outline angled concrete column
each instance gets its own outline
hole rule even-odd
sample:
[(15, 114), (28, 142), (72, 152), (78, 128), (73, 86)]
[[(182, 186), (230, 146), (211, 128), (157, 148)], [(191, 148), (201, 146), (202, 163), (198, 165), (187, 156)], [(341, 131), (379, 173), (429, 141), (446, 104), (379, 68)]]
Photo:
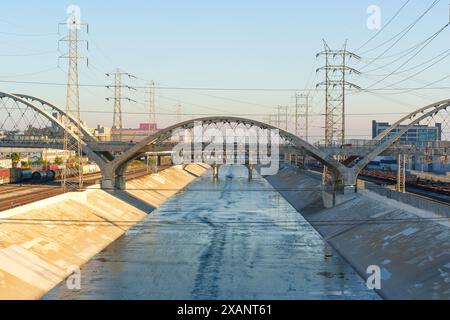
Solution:
[(125, 174), (128, 163), (125, 163), (117, 168), (115, 172), (115, 189), (124, 190), (126, 189), (126, 183)]
[(326, 208), (330, 208), (352, 199), (356, 196), (356, 190), (357, 192), (356, 183), (357, 175), (354, 174), (353, 170), (349, 168), (349, 169), (339, 173), (335, 172), (331, 173), (331, 180), (325, 182), (323, 186), (323, 190), (322, 195), (324, 205)]
[(115, 175), (111, 166), (107, 164), (100, 166), (101, 174), (102, 175), (101, 182), (101, 188), (107, 190), (109, 190), (114, 189), (115, 179)]
[(116, 175), (115, 178), (115, 189), (121, 190), (125, 190), (126, 188), (126, 181), (124, 176), (122, 175)]
[(253, 170), (255, 167), (255, 165), (253, 164), (247, 164), (246, 166), (248, 170), (248, 180), (250, 181), (252, 180), (252, 176)]
[(213, 167), (213, 178), (216, 180), (220, 179), (219, 178), (219, 169), (220, 165), (216, 162), (214, 162)]
[(158, 168), (161, 164), (161, 157), (162, 156), (158, 155), (156, 157), (156, 165)]

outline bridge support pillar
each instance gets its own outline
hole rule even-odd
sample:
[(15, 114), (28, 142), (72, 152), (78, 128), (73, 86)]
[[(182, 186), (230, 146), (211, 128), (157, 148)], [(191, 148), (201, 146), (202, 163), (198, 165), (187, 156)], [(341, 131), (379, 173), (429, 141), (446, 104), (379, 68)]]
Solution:
[(323, 187), (322, 196), (324, 205), (326, 208), (330, 208), (352, 199), (356, 196), (357, 189), (356, 186), (356, 181), (357, 177), (351, 169), (340, 174), (336, 172), (330, 172), (324, 180), (323, 183)]
[(156, 157), (156, 165), (158, 168), (161, 164), (161, 157), (162, 156), (158, 155)]
[(107, 190), (111, 190), (115, 188), (114, 183), (115, 185), (114, 177), (114, 173), (112, 169), (109, 165), (99, 165), (102, 177), (100, 183), (101, 189)]
[(115, 189), (121, 190), (125, 190), (126, 188), (126, 180), (124, 176), (122, 175), (116, 175), (115, 180)]
[(115, 179), (102, 178), (101, 181), (101, 189), (108, 190), (114, 189), (114, 184), (113, 180)]
[(126, 190), (126, 180), (124, 174), (126, 170), (127, 164), (125, 164), (114, 170), (111, 165), (104, 165), (100, 166), (102, 176), (101, 183), (101, 188), (105, 190), (115, 190), (113, 189)]
[(248, 180), (251, 181), (252, 179), (253, 169), (255, 168), (255, 164), (247, 164), (246, 166), (248, 170)]
[(213, 178), (214, 180), (218, 180), (219, 178), (219, 169), (220, 165), (216, 162), (214, 162), (213, 167)]

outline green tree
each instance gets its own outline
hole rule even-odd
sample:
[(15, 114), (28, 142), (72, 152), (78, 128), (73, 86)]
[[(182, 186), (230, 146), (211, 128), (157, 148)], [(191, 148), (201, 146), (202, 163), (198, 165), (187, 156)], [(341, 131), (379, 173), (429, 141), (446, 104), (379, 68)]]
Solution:
[(36, 161), (35, 162), (36, 164), (41, 165), (45, 163), (43, 158), (42, 157), (38, 157)]
[(19, 164), (20, 159), (20, 155), (17, 153), (15, 152), (11, 154), (12, 165), (13, 167), (17, 167), (18, 162)]
[(60, 165), (63, 163), (63, 159), (62, 158), (57, 156), (56, 158), (55, 156), (54, 162), (55, 164)]
[(28, 161), (21, 161), (21, 167), (24, 168), (28, 168), (30, 165)]

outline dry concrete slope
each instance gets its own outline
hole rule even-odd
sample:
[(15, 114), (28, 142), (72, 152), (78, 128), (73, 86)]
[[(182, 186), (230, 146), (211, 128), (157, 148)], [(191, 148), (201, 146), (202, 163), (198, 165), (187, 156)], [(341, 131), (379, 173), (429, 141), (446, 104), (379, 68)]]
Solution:
[[(0, 213), (0, 299), (35, 299), (39, 298), (72, 273), (73, 268), (81, 266), (119, 237), (127, 230), (145, 217), (147, 213), (121, 199), (96, 187), (81, 193), (71, 193), (54, 197)], [(200, 175), (207, 171), (209, 167), (203, 164), (190, 164), (184, 168), (177, 166), (169, 168), (159, 173), (128, 182), (127, 187), (131, 189), (130, 193), (156, 208)]]
[(354, 198), (333, 208), (327, 209), (322, 206), (320, 188), (320, 178), (291, 167), (284, 167), (277, 175), (265, 177), (271, 184), (280, 190), (283, 195), (311, 224), (365, 279), (368, 275), (366, 271), (368, 266), (377, 264), (381, 269), (381, 288), (378, 292), (383, 298), (392, 299), (450, 299), (450, 221), (445, 217), (385, 198), (364, 190), (354, 196)]

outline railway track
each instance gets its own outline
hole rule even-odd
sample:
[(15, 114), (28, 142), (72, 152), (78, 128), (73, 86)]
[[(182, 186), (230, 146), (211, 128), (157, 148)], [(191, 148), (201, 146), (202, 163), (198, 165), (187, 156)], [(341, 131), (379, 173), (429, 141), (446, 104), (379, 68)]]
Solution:
[[(450, 194), (448, 195), (438, 193), (420, 186), (414, 186), (406, 185), (406, 192), (414, 194), (423, 198), (430, 199), (436, 202), (448, 205), (450, 205)], [(388, 179), (384, 179), (379, 177), (365, 176), (360, 176), (360, 179), (366, 181), (374, 183), (378, 185), (389, 185), (391, 186), (396, 184)]]
[[(435, 191), (422, 186), (412, 186), (408, 183), (406, 186), (406, 191), (409, 193), (414, 194), (422, 198), (430, 200), (447, 205), (450, 205), (450, 194), (447, 194)], [(393, 185), (396, 183), (389, 179), (385, 179), (378, 177), (364, 175), (360, 173), (359, 179), (377, 184), (378, 185)], [(322, 168), (317, 168), (311, 167), (310, 169), (314, 171), (322, 173)]]
[[(0, 212), (9, 209), (52, 197), (63, 193), (61, 186), (61, 181), (54, 181), (50, 184), (43, 185), (41, 184), (37, 184), (5, 185), (0, 186)], [(139, 178), (149, 173), (146, 168), (141, 168), (137, 169), (131, 169), (126, 172), (126, 180), (130, 180)], [(101, 173), (84, 174), (83, 180), (86, 187), (96, 184), (101, 178)], [(157, 173), (158, 172), (171, 166), (167, 165), (158, 167)], [(76, 181), (73, 177), (71, 180)]]

